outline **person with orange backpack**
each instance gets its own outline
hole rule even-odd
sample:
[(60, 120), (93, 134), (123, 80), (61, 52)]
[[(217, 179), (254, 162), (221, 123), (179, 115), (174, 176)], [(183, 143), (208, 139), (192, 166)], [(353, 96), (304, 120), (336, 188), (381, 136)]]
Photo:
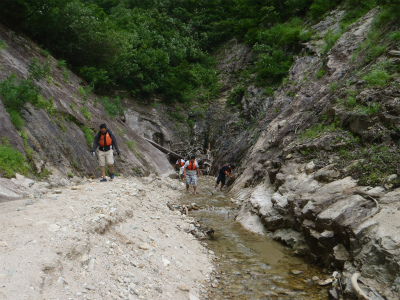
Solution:
[(176, 164), (176, 168), (179, 168), (179, 175), (181, 180), (183, 180), (183, 174), (185, 162), (185, 160), (181, 158), (177, 160)]
[(109, 170), (111, 180), (115, 177), (114, 172), (114, 167), (113, 150), (114, 146), (117, 152), (118, 156), (120, 156), (119, 148), (114, 134), (107, 128), (105, 124), (100, 124), (100, 130), (95, 137), (93, 145), (92, 152), (93, 156), (97, 156), (95, 152), (97, 148), (99, 149), (98, 154), (98, 159), (102, 175), (103, 178), (99, 181), (103, 182), (107, 181), (105, 174), (106, 166), (105, 168), (107, 162)]
[[(188, 194), (189, 192), (189, 187), (190, 183), (192, 183), (194, 190), (194, 195), (196, 195), (197, 185), (197, 181), (198, 177), (200, 177), (199, 165), (198, 164), (196, 160), (195, 162), (195, 156), (191, 156), (189, 161), (186, 161), (185, 165), (184, 166), (184, 177), (186, 180), (186, 190)], [(187, 177), (186, 175), (187, 172)]]

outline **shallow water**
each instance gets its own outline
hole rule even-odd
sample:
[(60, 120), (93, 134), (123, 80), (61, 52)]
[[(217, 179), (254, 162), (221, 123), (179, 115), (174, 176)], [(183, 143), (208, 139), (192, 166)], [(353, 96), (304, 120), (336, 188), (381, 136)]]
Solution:
[[(217, 263), (217, 281), (211, 289), (211, 299), (292, 299), (305, 300), (328, 299), (327, 289), (319, 286), (311, 279), (314, 275), (322, 279), (326, 277), (320, 268), (306, 263), (304, 259), (292, 256), (291, 250), (269, 238), (254, 234), (244, 229), (234, 218), (238, 211), (235, 206), (230, 200), (231, 196), (223, 191), (211, 196), (211, 191), (215, 182), (213, 177), (203, 176), (198, 183), (198, 195), (194, 196), (190, 187), (191, 194), (186, 196), (181, 200), (183, 204), (195, 203), (201, 207), (208, 207), (189, 213), (205, 227), (214, 229), (214, 239), (207, 240), (209, 247), (219, 259)], [(303, 272), (297, 275), (293, 274)]]

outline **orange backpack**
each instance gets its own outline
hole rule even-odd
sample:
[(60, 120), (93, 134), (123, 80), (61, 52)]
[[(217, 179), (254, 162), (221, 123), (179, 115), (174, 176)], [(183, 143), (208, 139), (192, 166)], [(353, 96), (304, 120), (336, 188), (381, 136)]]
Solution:
[(196, 168), (196, 162), (189, 162), (189, 164), (187, 168), (190, 170), (195, 170)]

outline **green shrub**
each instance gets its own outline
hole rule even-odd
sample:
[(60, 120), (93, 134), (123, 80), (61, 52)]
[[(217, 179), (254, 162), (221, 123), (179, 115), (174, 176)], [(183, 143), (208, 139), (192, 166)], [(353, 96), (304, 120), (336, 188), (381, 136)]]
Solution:
[(313, 19), (317, 20), (323, 17), (325, 13), (326, 13), (340, 3), (340, 1), (338, 0), (314, 0), (314, 1), (310, 8), (310, 13)]
[(0, 94), (2, 98), (3, 102), (5, 106), (8, 111), (19, 111), (24, 108), (27, 103), (32, 103), (30, 104), (36, 105), (38, 101), (38, 96), (41, 89), (31, 81), (26, 79), (22, 79), (18, 83), (16, 75), (11, 74), (4, 80), (0, 82)]
[(241, 101), (246, 91), (246, 87), (237, 87), (232, 91), (227, 99), (227, 104), (233, 106), (237, 106), (241, 107)]
[(46, 60), (44, 63), (40, 63), (36, 58), (32, 58), (29, 65), (28, 66), (29, 75), (29, 79), (32, 79), (36, 81), (40, 81), (41, 79), (45, 78), (50, 75), (51, 70), (51, 66), (49, 61)]
[(41, 49), (40, 52), (40, 53), (42, 56), (47, 58), (48, 57), (51, 55), (50, 51), (45, 49)]
[(9, 113), (11, 120), (12, 123), (17, 130), (20, 130), (25, 124), (25, 123), (21, 116), (19, 112), (13, 110), (12, 109)]
[(87, 121), (90, 121), (91, 117), (91, 115), (87, 108), (84, 106), (82, 106), (80, 110), (81, 110), (82, 113)]
[(342, 35), (342, 31), (340, 31), (333, 33), (332, 30), (328, 30), (328, 31), (324, 36), (324, 40), (326, 44), (325, 43), (324, 50), (322, 50), (326, 53), (331, 49), (336, 42), (341, 36)]
[(350, 108), (353, 108), (357, 106), (358, 104), (358, 103), (355, 97), (351, 96), (349, 96), (345, 99), (344, 104), (344, 105)]
[(2, 40), (0, 40), (0, 51), (7, 48), (7, 46), (8, 46), (6, 42)]
[(340, 85), (336, 82), (333, 82), (329, 87), (330, 94), (331, 93), (333, 93), (339, 86)]
[(12, 146), (6, 143), (2, 143), (0, 146), (0, 173), (5, 177), (10, 178), (16, 174), (14, 173), (19, 173), (27, 176), (29, 170), (27, 166), (26, 159), (23, 154), (16, 150), (12, 148)]
[(366, 63), (368, 63), (372, 61), (376, 58), (378, 57), (386, 50), (387, 46), (388, 45), (370, 45), (369, 49), (366, 56)]
[(57, 66), (59, 69), (63, 69), (67, 67), (67, 62), (64, 60), (58, 60), (57, 62)]
[(322, 78), (324, 76), (326, 72), (326, 70), (322, 68), (321, 68), (315, 73), (315, 77), (318, 79)]
[(87, 143), (90, 146), (88, 147), (92, 147), (94, 140), (94, 138), (92, 130), (86, 126), (83, 126), (82, 128), (83, 134), (84, 132), (85, 139)]
[(136, 142), (132, 140), (126, 140), (125, 143), (127, 144), (128, 148), (132, 150), (137, 158), (143, 158), (144, 156), (137, 148)]
[(293, 63), (291, 55), (286, 55), (283, 51), (279, 49), (280, 50), (273, 50), (268, 53), (263, 53), (258, 56), (259, 60), (256, 63), (257, 78), (260, 83), (264, 82), (266, 85), (268, 82), (275, 83), (279, 83), (286, 75)]
[(184, 122), (185, 121), (185, 117), (181, 115), (179, 111), (173, 111), (169, 114), (178, 121), (180, 122)]
[(101, 97), (100, 100), (106, 112), (109, 116), (111, 118), (113, 118), (117, 116), (122, 115), (124, 114), (124, 110), (122, 106), (121, 101), (119, 97), (117, 97), (114, 99), (113, 99), (106, 97)]
[(373, 69), (370, 73), (362, 77), (362, 79), (366, 81), (370, 86), (383, 87), (385, 87), (391, 78), (391, 77), (386, 70), (377, 69)]
[(369, 104), (366, 106), (360, 107), (359, 110), (362, 113), (369, 115), (373, 115), (378, 113), (381, 108), (381, 105), (377, 103), (376, 103), (371, 104), (373, 105)]
[(376, 1), (374, 0), (348, 0), (346, 4), (346, 14), (341, 20), (341, 29), (344, 30), (350, 25), (356, 22), (359, 18), (363, 16), (370, 10), (376, 6)]
[(389, 36), (392, 41), (400, 41), (400, 31), (395, 31), (397, 32), (392, 32)]

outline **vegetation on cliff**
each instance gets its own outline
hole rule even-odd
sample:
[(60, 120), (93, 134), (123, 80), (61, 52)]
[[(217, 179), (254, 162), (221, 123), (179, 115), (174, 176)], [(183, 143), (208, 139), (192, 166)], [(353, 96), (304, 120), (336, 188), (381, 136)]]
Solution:
[(300, 53), (302, 49), (302, 42), (307, 41), (313, 33), (302, 31), (305, 19), (317, 20), (339, 4), (348, 6), (349, 12), (344, 21), (349, 23), (377, 4), (395, 4), (397, 0), (362, 1), (358, 0), (341, 1), (337, 0), (294, 0), (286, 1), (270, 0), (266, 1), (246, 0), (161, 1), (149, 0), (94, 0), (90, 1), (76, 0), (19, 0), (17, 1), (3, 1), (0, 5), (0, 16), (10, 26), (24, 31), (60, 60), (64, 60), (76, 71), (99, 91), (125, 89), (135, 96), (162, 94), (165, 100), (186, 102), (195, 99), (209, 99), (216, 95), (219, 87), (211, 53), (223, 42), (235, 36), (252, 46), (257, 55), (251, 72), (256, 73), (259, 84), (272, 86), (280, 83), (287, 73), (293, 62), (293, 55)]

